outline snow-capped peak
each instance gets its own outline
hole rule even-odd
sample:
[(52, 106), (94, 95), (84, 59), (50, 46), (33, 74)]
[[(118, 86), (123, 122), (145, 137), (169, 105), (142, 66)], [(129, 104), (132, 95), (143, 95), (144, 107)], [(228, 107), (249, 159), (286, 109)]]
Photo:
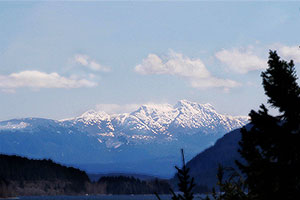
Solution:
[[(75, 125), (81, 129), (81, 125), (83, 122), (86, 131), (90, 134), (108, 137), (109, 135), (113, 135), (115, 139), (119, 136), (133, 139), (142, 137), (145, 138), (155, 138), (160, 135), (167, 138), (174, 137), (174, 135), (184, 133), (188, 134), (203, 133), (207, 134), (212, 133), (218, 133), (223, 134), (233, 129), (241, 127), (247, 123), (247, 117), (234, 117), (232, 116), (219, 114), (210, 103), (202, 104), (185, 100), (180, 100), (173, 106), (169, 104), (147, 104), (140, 106), (135, 112), (120, 114), (114, 114), (110, 115), (102, 111), (90, 110), (77, 117), (70, 121), (71, 126)], [(102, 142), (104, 138), (100, 138)]]
[(194, 110), (192, 109), (198, 110), (203, 108), (213, 110), (215, 110), (213, 106), (212, 105), (208, 103), (204, 104), (200, 104), (198, 103), (185, 100), (181, 100), (177, 102), (174, 107), (175, 109), (179, 109), (184, 108), (190, 110)]
[(209, 103), (205, 103), (207, 104), (203, 104), (202, 106), (209, 109), (214, 110), (216, 109)]
[(0, 131), (8, 129), (15, 130), (39, 130), (41, 127), (54, 129), (58, 127), (57, 133), (67, 129), (69, 133), (75, 130), (95, 138), (99, 143), (104, 144), (109, 148), (118, 148), (129, 143), (134, 144), (138, 144), (142, 143), (172, 141), (191, 135), (200, 136), (208, 134), (221, 136), (233, 129), (241, 127), (247, 123), (248, 117), (236, 117), (220, 114), (215, 110), (211, 104), (200, 104), (184, 100), (180, 100), (173, 106), (169, 104), (148, 104), (140, 106), (136, 111), (130, 113), (118, 114), (114, 114), (110, 115), (102, 111), (89, 110), (81, 115), (72, 119), (59, 121), (38, 119), (27, 119), (0, 123)]
[(76, 121), (83, 121), (90, 122), (93, 121), (91, 122), (105, 121), (110, 120), (110, 114), (109, 116), (106, 112), (102, 111), (89, 110), (78, 117), (75, 118)]
[(147, 105), (143, 105), (140, 107), (135, 111), (130, 114), (134, 115), (136, 113), (140, 113), (142, 112), (146, 114), (147, 115), (152, 115), (153, 113), (160, 114), (166, 113), (172, 111), (173, 109), (173, 107), (169, 104), (145, 104)]
[(178, 108), (184, 106), (190, 105), (192, 102), (185, 100), (180, 100), (175, 104), (174, 108)]

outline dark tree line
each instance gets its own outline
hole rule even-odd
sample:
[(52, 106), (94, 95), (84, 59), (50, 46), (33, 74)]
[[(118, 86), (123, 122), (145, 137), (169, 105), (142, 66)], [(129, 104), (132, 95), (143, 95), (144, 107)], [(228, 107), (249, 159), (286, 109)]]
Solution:
[[(40, 188), (45, 191), (52, 188), (57, 191), (63, 191), (67, 194), (68, 193), (78, 193), (82, 192), (86, 190), (85, 183), (88, 183), (90, 181), (87, 175), (84, 171), (70, 167), (63, 166), (59, 164), (55, 163), (51, 160), (35, 160), (17, 156), (0, 155), (0, 196), (9, 195), (17, 195), (16, 191), (21, 187), (21, 193), (27, 194), (28, 190), (32, 190), (27, 186), (33, 184), (34, 184), (36, 188)], [(6, 192), (10, 189), (10, 193)], [(46, 187), (42, 186), (46, 184)]]
[(72, 167), (68, 167), (55, 163), (51, 160), (35, 160), (17, 156), (1, 155), (0, 153), (0, 197), (18, 196), (27, 195), (74, 195), (90, 193), (91, 194), (152, 194), (155, 192), (162, 194), (169, 193), (169, 182), (166, 180), (162, 180), (156, 179), (144, 181), (131, 177), (120, 176), (116, 177), (101, 177), (98, 182), (91, 182), (85, 172)]
[(112, 177), (108, 176), (109, 177), (101, 177), (97, 183), (104, 186), (104, 190), (106, 194), (151, 194), (155, 193), (164, 194), (169, 193), (169, 190), (170, 186), (167, 180), (159, 180), (157, 179), (144, 181), (133, 177), (119, 176)]
[(63, 166), (59, 164), (55, 163), (51, 160), (35, 160), (17, 156), (0, 155), (0, 177), (7, 180), (14, 181), (27, 181), (50, 180), (48, 181), (57, 180), (65, 180), (75, 182), (89, 182), (89, 178), (85, 172), (75, 168)]

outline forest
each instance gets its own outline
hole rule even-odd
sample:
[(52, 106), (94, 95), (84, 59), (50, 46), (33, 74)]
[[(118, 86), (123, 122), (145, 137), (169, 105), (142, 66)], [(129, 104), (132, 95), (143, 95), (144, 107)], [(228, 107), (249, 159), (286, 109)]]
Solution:
[(4, 155), (0, 155), (0, 196), (15, 196), (33, 194), (33, 195), (46, 194), (74, 194), (79, 193), (83, 194), (86, 190), (86, 185), (89, 181), (87, 174), (83, 171), (70, 167), (63, 166), (55, 163), (51, 160), (35, 160), (13, 155), (12, 156)]
[(80, 170), (72, 167), (68, 167), (55, 163), (51, 160), (38, 160), (30, 159), (18, 156), (0, 155), (0, 197), (22, 196), (29, 195), (70, 195), (101, 194), (152, 194), (155, 192), (162, 194), (168, 193), (170, 186), (168, 181), (155, 179), (153, 180), (142, 181), (136, 178), (123, 176), (111, 177), (101, 177), (97, 182), (91, 182), (86, 172)]

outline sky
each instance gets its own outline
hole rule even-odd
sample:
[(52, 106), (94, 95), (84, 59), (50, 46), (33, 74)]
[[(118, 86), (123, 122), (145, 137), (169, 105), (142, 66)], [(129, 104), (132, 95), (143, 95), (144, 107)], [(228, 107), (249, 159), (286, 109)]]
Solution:
[(258, 110), (260, 103), (267, 103), (261, 83), (260, 73), (266, 69), (269, 50), (276, 50), (281, 57), (286, 60), (294, 59), (298, 76), (300, 67), (300, 2), (144, 2), (125, 1), (119, 2), (87, 2), (81, 1), (55, 2), (29, 2), (25, 1), (13, 2), (0, 2), (0, 120), (25, 117), (39, 117), (55, 119), (62, 119), (77, 116), (90, 109), (103, 110), (109, 113), (120, 113), (132, 111), (142, 104), (159, 103), (175, 104), (179, 100), (184, 99), (195, 102), (212, 104), (219, 113), (234, 115), (247, 115), (251, 109)]

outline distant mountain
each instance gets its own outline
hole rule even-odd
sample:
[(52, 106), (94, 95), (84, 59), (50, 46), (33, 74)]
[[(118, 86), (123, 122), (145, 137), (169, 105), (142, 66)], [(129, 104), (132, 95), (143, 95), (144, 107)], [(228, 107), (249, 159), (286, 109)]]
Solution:
[[(192, 159), (187, 163), (187, 167), (190, 168), (190, 175), (195, 178), (196, 183), (199, 185), (207, 186), (210, 188), (216, 186), (217, 180), (216, 176), (219, 163), (224, 167), (232, 167), (236, 169), (235, 160), (243, 161), (238, 151), (239, 147), (239, 142), (241, 138), (241, 133), (239, 128), (235, 130), (230, 132), (226, 134), (221, 138), (217, 140), (217, 142), (212, 146), (206, 149), (200, 153)], [(247, 125), (246, 128), (247, 128), (251, 125)]]
[(14, 154), (28, 156), (34, 158), (50, 158), (58, 162), (77, 166), (87, 170), (93, 173), (107, 173), (116, 172), (149, 174), (161, 176), (171, 176), (174, 171), (172, 166), (180, 160), (179, 149), (184, 148), (188, 158), (192, 158), (193, 156), (212, 144), (227, 132), (245, 125), (248, 121), (248, 117), (241, 116), (237, 117), (219, 114), (210, 104), (202, 104), (181, 100), (176, 105), (162, 104), (143, 105), (135, 111), (131, 113), (117, 114), (110, 115), (101, 111), (97, 112), (92, 110), (88, 111), (77, 117), (65, 120), (55, 120), (35, 118), (30, 118), (16, 119), (0, 122), (0, 152), (10, 154)]
[[(90, 134), (95, 136), (102, 141), (106, 143), (107, 148), (117, 148), (124, 143), (117, 139), (125, 137), (127, 141), (138, 143), (145, 143), (158, 139), (159, 141), (168, 140), (175, 140), (182, 134), (187, 134), (191, 135), (196, 134), (223, 134), (235, 128), (243, 126), (249, 118), (244, 116), (236, 117), (218, 114), (214, 108), (209, 104), (198, 104), (184, 100), (180, 100), (174, 107), (168, 104), (161, 104), (143, 105), (135, 111), (129, 114), (121, 114), (109, 115), (104, 112), (98, 112), (91, 110), (73, 119), (61, 120), (62, 124), (68, 127), (75, 127)], [(112, 140), (115, 142), (106, 142)]]

